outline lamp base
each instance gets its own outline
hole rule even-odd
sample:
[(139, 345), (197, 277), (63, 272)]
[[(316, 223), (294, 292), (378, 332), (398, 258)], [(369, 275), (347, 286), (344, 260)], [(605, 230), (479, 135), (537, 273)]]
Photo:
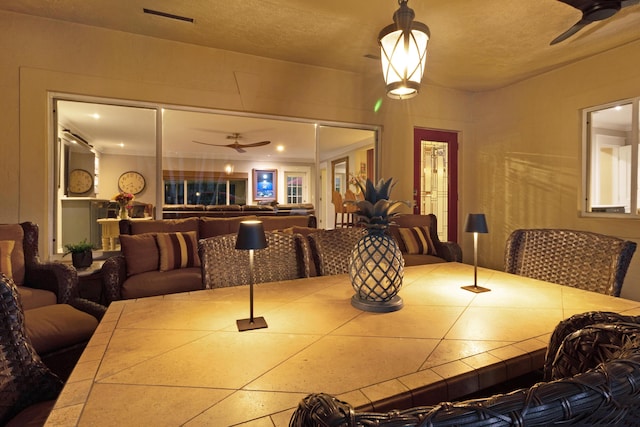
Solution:
[(476, 293), (481, 293), (491, 291), (489, 288), (486, 288), (475, 285), (471, 285), (467, 286), (462, 286), (461, 289), (462, 289)]
[(258, 329), (267, 328), (268, 326), (265, 319), (262, 317), (256, 317), (252, 319), (241, 319), (236, 321), (237, 325), (239, 331), (244, 331)]

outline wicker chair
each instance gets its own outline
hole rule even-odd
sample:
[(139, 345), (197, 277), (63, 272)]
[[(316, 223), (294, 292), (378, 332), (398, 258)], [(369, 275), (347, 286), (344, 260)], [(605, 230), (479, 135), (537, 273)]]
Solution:
[[(386, 413), (356, 412), (352, 406), (325, 394), (313, 394), (306, 397), (299, 405), (290, 422), (290, 427), (330, 426), (334, 427), (359, 426), (401, 427), (420, 426), (471, 426), (475, 427), (494, 426), (609, 425), (637, 426), (640, 417), (640, 325), (633, 323), (616, 323), (619, 318), (610, 313), (588, 313), (569, 322), (573, 326), (592, 321), (604, 321), (561, 336), (573, 329), (563, 322), (556, 331), (558, 338), (563, 337), (557, 354), (552, 356), (553, 374), (550, 381), (536, 384), (530, 387), (482, 399), (477, 399), (460, 402), (443, 402), (436, 405), (397, 410)], [(586, 360), (576, 365), (574, 360)]]
[[(255, 251), (254, 260), (254, 283), (260, 283), (295, 279), (309, 277), (309, 252), (306, 248), (307, 243), (303, 235), (297, 234), (288, 234), (280, 232), (266, 232), (267, 248)], [(214, 288), (235, 286), (249, 284), (250, 279), (249, 260), (248, 251), (235, 250), (237, 234), (230, 234), (199, 240), (199, 251), (202, 268), (202, 275), (205, 288)]]
[(43, 425), (63, 385), (62, 381), (49, 370), (40, 359), (26, 334), (24, 319), (24, 313), (17, 288), (12, 279), (0, 273), (0, 342), (0, 402), (0, 425), (9, 426), (39, 425)]
[(556, 229), (520, 229), (515, 231), (508, 237), (505, 253), (505, 271), (510, 273), (619, 297), (627, 270), (636, 247), (636, 243), (605, 235), (583, 231)]
[(344, 274), (348, 273), (349, 261), (349, 256), (359, 240), (365, 235), (365, 228), (355, 227), (357, 228), (350, 228), (327, 230), (321, 230), (311, 233), (307, 236), (310, 242), (312, 257), (319, 275), (331, 275)]

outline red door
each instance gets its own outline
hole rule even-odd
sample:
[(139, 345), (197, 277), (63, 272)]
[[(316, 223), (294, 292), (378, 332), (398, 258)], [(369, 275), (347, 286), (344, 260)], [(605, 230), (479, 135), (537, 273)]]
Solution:
[(457, 207), (458, 196), (457, 187), (457, 174), (458, 132), (414, 128), (414, 213), (424, 214), (433, 213), (438, 219), (438, 235), (442, 241), (457, 241), (457, 220), (458, 216)]

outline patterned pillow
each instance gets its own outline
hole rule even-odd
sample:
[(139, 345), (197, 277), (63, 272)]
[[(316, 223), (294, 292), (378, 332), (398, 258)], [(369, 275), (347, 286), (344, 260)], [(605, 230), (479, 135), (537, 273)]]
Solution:
[(160, 271), (167, 271), (175, 269), (190, 267), (200, 267), (200, 261), (198, 253), (198, 249), (196, 236), (196, 232), (191, 231), (189, 232), (165, 233), (157, 233), (156, 238), (160, 252)]
[(0, 273), (3, 273), (9, 277), (13, 277), (11, 261), (12, 252), (16, 241), (10, 240), (2, 240), (0, 243)]
[(430, 230), (428, 226), (415, 226), (417, 227), (405, 228), (399, 228), (399, 233), (407, 250), (407, 254), (413, 254), (436, 255), (436, 251), (435, 246), (430, 236)]

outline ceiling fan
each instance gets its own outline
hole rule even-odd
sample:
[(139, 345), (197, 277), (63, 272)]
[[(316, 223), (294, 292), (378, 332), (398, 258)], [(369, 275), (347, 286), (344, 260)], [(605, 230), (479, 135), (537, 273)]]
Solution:
[(234, 149), (239, 153), (244, 153), (246, 152), (245, 148), (251, 148), (258, 147), (270, 144), (272, 141), (262, 141), (253, 143), (245, 144), (239, 144), (238, 139), (244, 138), (238, 133), (234, 133), (231, 135), (227, 135), (225, 139), (232, 139), (235, 141), (230, 144), (215, 144), (202, 142), (194, 140), (192, 142), (203, 145), (218, 146), (226, 147)]
[(640, 4), (640, 0), (558, 0), (571, 6), (581, 11), (583, 16), (579, 21), (566, 31), (551, 41), (550, 46), (565, 40), (573, 35), (586, 26), (594, 22), (607, 19), (619, 12), (622, 8), (635, 5)]

